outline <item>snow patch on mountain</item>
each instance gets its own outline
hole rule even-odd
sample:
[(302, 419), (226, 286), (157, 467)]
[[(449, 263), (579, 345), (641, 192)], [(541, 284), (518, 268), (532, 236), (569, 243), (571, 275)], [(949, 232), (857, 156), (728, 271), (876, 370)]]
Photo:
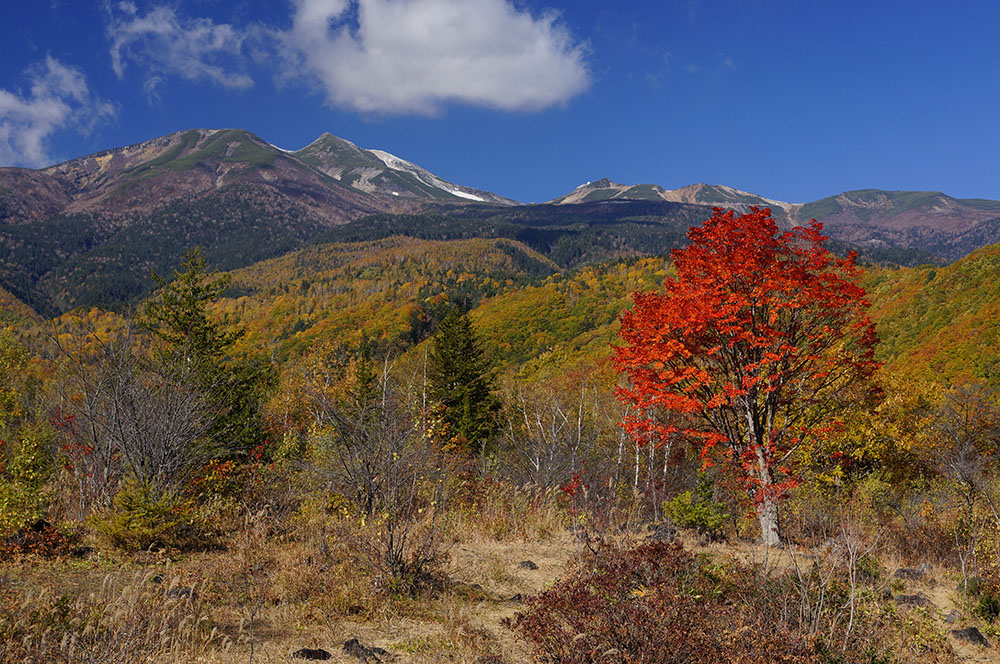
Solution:
[(451, 190), (446, 190), (450, 193), (456, 196), (470, 200), (481, 202), (485, 202), (485, 199), (473, 194), (468, 193), (457, 189), (453, 189)]
[(372, 149), (368, 151), (381, 160), (385, 165), (391, 169), (411, 174), (426, 185), (436, 188), (458, 197), (479, 202), (485, 202), (485, 199), (439, 178), (428, 171), (414, 164), (382, 150)]

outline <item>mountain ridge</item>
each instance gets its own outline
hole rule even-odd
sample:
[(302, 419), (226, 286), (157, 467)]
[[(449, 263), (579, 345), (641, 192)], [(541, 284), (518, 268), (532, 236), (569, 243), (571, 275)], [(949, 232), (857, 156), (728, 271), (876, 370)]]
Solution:
[(727, 186), (698, 183), (671, 190), (654, 184), (624, 185), (606, 178), (581, 185), (570, 193), (552, 200), (549, 204), (564, 205), (600, 201), (659, 200), (733, 209), (745, 213), (752, 206), (770, 208), (775, 219), (783, 226), (801, 225), (814, 218), (824, 224), (824, 231), (836, 240), (876, 248), (901, 248), (927, 251), (951, 262), (985, 245), (1000, 242), (1000, 201), (978, 198), (957, 199), (939, 191), (918, 191), (869, 189), (851, 190), (806, 203), (789, 203)]
[(1000, 242), (1000, 202), (986, 199), (957, 199), (938, 192), (854, 190), (806, 203), (788, 203), (726, 185), (694, 184), (670, 190), (654, 184), (624, 185), (606, 178), (585, 184), (547, 204), (526, 205), (486, 191), (449, 182), (418, 165), (383, 150), (369, 150), (327, 132), (300, 150), (284, 150), (243, 129), (190, 129), (72, 159), (42, 169), (0, 168), (0, 286), (42, 315), (81, 306), (115, 306), (135, 300), (149, 291), (149, 271), (169, 272), (187, 249), (199, 244), (210, 267), (229, 270), (295, 250), (331, 233), (341, 241), (378, 239), (389, 232), (428, 239), (503, 237), (520, 241), (567, 269), (617, 258), (664, 254), (684, 243), (687, 229), (711, 215), (713, 206), (745, 211), (752, 206), (769, 207), (779, 224), (786, 228), (815, 217), (841, 249), (858, 248), (876, 264), (909, 264), (950, 262), (984, 245)]
[(392, 196), (396, 198), (424, 198), (437, 201), (451, 202), (470, 201), (503, 205), (518, 205), (518, 202), (489, 192), (449, 182), (421, 167), (386, 151), (362, 148), (350, 141), (326, 132), (305, 147), (290, 153), (342, 183), (369, 194)]
[(744, 212), (750, 205), (767, 206), (787, 211), (796, 208), (796, 204), (775, 200), (725, 185), (713, 185), (702, 183), (686, 185), (676, 189), (668, 189), (656, 184), (627, 185), (614, 182), (607, 178), (583, 184), (568, 194), (553, 199), (547, 203), (560, 205), (603, 200), (661, 200), (672, 202), (714, 206), (719, 205), (734, 205)]
[[(148, 286), (149, 270), (166, 271), (176, 265), (186, 249), (199, 243), (212, 267), (231, 269), (303, 246), (318, 232), (374, 213), (411, 213), (427, 203), (465, 205), (476, 199), (498, 205), (514, 204), (508, 199), (448, 182), (396, 156), (382, 158), (326, 133), (304, 149), (308, 154), (279, 149), (251, 132), (239, 129), (191, 129), (67, 160), (43, 169), (0, 168), (0, 284), (40, 312), (52, 313), (81, 305), (109, 306), (141, 295)], [(352, 186), (358, 178), (334, 177), (309, 161), (322, 165), (324, 149), (352, 146), (363, 169), (370, 169), (369, 180), (379, 175), (397, 193)]]

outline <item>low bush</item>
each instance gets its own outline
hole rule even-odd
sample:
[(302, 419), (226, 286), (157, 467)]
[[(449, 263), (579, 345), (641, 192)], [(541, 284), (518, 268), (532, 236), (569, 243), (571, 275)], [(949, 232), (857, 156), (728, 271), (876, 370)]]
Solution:
[(1000, 614), (1000, 597), (990, 592), (986, 592), (979, 595), (976, 601), (974, 611), (980, 618), (992, 624)]
[(342, 521), (341, 534), (344, 538), (350, 559), (369, 574), (376, 590), (392, 596), (413, 596), (425, 590), (440, 588), (444, 579), (443, 569), (449, 558), (447, 548), (442, 540), (442, 532), (435, 520), (432, 509), (420, 516), (402, 519), (387, 515), (377, 515), (371, 520), (364, 518), (347, 518)]
[(93, 528), (113, 545), (128, 551), (139, 551), (163, 548), (186, 550), (208, 546), (212, 542), (193, 504), (169, 493), (158, 492), (149, 486), (127, 480), (113, 499), (111, 507), (92, 516), (89, 521)]
[(663, 504), (664, 513), (679, 527), (696, 529), (700, 534), (714, 538), (718, 537), (723, 526), (729, 516), (715, 499), (712, 480), (707, 472), (699, 472), (697, 487), (692, 491), (685, 491)]
[(527, 609), (506, 623), (532, 646), (535, 661), (553, 664), (609, 664), (622, 662), (666, 664), (683, 662), (760, 664), (775, 662), (820, 663), (813, 640), (789, 630), (787, 626), (752, 607), (731, 602), (728, 596), (733, 581), (720, 570), (699, 561), (677, 544), (647, 543), (631, 551), (609, 550), (592, 572), (562, 581), (549, 590), (527, 600)]
[(0, 536), (18, 531), (45, 517), (49, 501), (45, 486), (55, 470), (53, 454), (54, 437), (48, 427), (40, 426), (25, 426), (9, 441), (0, 440)]
[(78, 535), (74, 532), (67, 532), (54, 526), (43, 519), (39, 519), (33, 523), (20, 528), (12, 534), (0, 539), (0, 559), (18, 555), (31, 555), (47, 558), (66, 556), (72, 553), (74, 546), (78, 540)]

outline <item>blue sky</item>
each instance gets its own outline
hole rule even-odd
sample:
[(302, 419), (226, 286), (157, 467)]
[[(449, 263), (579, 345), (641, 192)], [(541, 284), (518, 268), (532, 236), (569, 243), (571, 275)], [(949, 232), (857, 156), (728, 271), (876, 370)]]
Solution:
[(555, 198), (583, 182), (605, 177), (628, 184), (649, 182), (672, 188), (696, 182), (725, 184), (782, 200), (801, 202), (856, 188), (941, 190), (956, 197), (1000, 198), (1000, 38), (1000, 4), (994, 2), (693, 0), (619, 2), (512, 0), (210, 0), (103, 2), (40, 1), (11, 4), (0, 27), (5, 56), (0, 62), (0, 165), (39, 166), (189, 128), (241, 127), (283, 148), (301, 148), (326, 130), (368, 148), (384, 149), (451, 180), (528, 202)]

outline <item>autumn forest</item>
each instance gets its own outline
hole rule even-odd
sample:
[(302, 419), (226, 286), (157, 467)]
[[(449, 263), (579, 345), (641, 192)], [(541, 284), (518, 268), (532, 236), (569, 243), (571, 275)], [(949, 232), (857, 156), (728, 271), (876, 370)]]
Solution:
[(10, 284), (38, 284), (29, 296), (0, 292), (0, 662), (267, 661), (559, 662), (989, 662), (1000, 628), (1000, 344), (999, 245), (985, 246), (950, 262), (912, 251), (880, 252), (828, 238), (820, 222), (796, 224), (764, 207), (673, 208), (670, 224), (650, 220), (667, 208), (636, 205), (629, 215), (583, 225), (554, 207), (503, 223), (475, 210), (372, 216), (236, 261), (245, 244), (201, 246), (179, 230), (138, 270), (118, 271), (120, 290), (103, 289), (94, 269), (78, 261), (40, 278), (31, 262), (5, 272)]

